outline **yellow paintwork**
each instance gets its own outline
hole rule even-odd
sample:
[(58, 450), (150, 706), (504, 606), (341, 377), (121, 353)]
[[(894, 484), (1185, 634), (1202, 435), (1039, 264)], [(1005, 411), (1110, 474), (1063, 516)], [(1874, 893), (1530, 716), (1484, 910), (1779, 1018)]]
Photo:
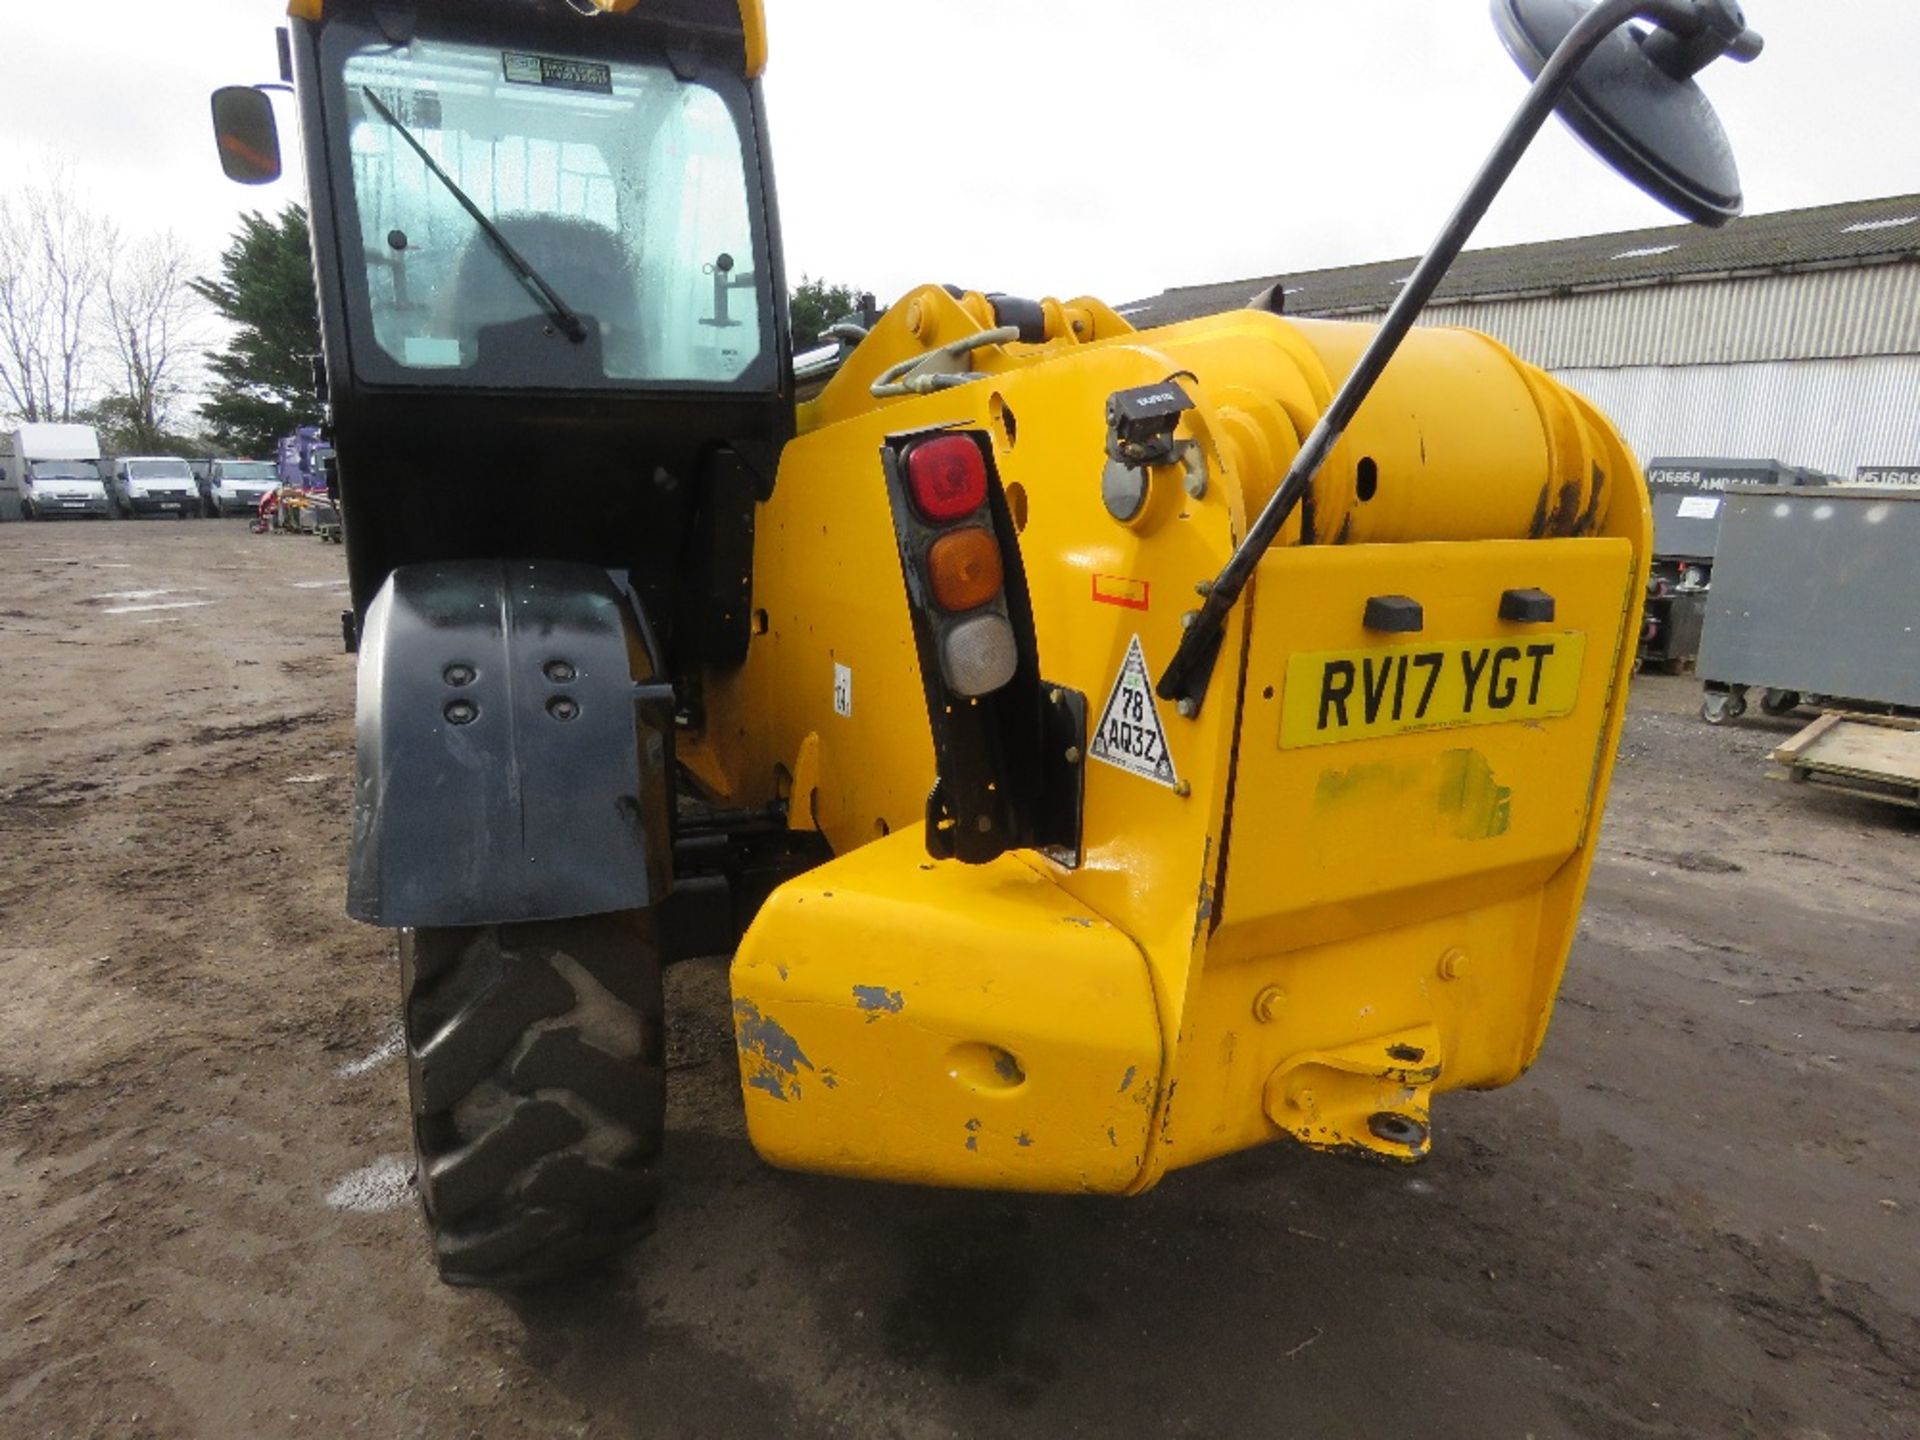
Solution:
[[(1417, 1157), (1434, 1093), (1513, 1080), (1537, 1053), (1572, 935), (1621, 722), (1650, 534), (1645, 489), (1631, 455), (1592, 407), (1486, 338), (1465, 331), (1415, 330), (1229, 619), (1220, 665), (1197, 717), (1159, 711), (1184, 794), (1103, 763), (1087, 764), (1084, 863), (1072, 870), (1025, 852), (980, 869), (927, 860), (918, 831), (934, 761), (878, 451), (888, 434), (953, 423), (985, 430), (1017, 517), (1044, 678), (1083, 692), (1097, 717), (1135, 635), (1157, 676), (1193, 607), (1365, 343), (1365, 328), (1243, 312), (1141, 333), (1097, 301), (1047, 302), (1048, 340), (976, 349), (969, 364), (986, 379), (930, 395), (875, 401), (867, 387), (888, 366), (991, 325), (986, 301), (927, 286), (894, 305), (801, 418), (757, 527), (754, 637), (745, 666), (704, 677), (707, 730), (684, 740), (680, 758), (717, 796), (742, 804), (788, 797), (795, 824), (818, 828), (841, 858), (778, 891), (743, 940), (732, 973), (740, 1013), (789, 1037), (818, 1070), (862, 1077), (855, 1095), (807, 1083), (778, 1099), (743, 1026), (743, 1091), (753, 1141), (779, 1165), (943, 1184), (1139, 1191), (1171, 1168), (1288, 1134), (1314, 1145)], [(1421, 640), (1455, 646), (1578, 634), (1577, 679), (1517, 720), (1282, 747), (1280, 715), (1297, 656), (1389, 656), (1416, 637), (1367, 633), (1359, 621), (1369, 595), (1411, 594), (1426, 610)], [(1198, 441), (1207, 488), (1192, 499), (1177, 467), (1155, 472), (1140, 516), (1118, 524), (1099, 499), (1107, 395), (1178, 373), (1197, 404), (1178, 432)], [(963, 1124), (982, 1102), (954, 1048), (1014, 1054), (1024, 1080), (999, 1111), (1030, 1143), (984, 1157)], [(1551, 626), (1498, 620), (1506, 588), (1543, 588), (1557, 599)], [(1153, 1105), (1152, 1125), (1120, 1126), (1120, 1061), (1141, 1066), (1124, 1093)], [(862, 1009), (853, 986), (901, 997), (897, 1013)], [(851, 668), (850, 714), (833, 706), (836, 665)]]
[[(764, 73), (769, 56), (763, 0), (739, 0), (739, 10), (745, 44), (745, 61), (744, 72), (749, 79)], [(316, 23), (323, 18), (325, 0), (288, 0), (287, 12), (291, 17)], [(588, 0), (594, 7), (606, 13), (624, 13), (644, 4), (646, 0)]]
[[(735, 1015), (755, 1145), (773, 1163), (897, 1180), (1044, 1191), (1121, 1192), (1134, 1181), (1146, 1143), (1161, 1044), (1146, 967), (1129, 937), (1073, 899), (1040, 866), (1013, 854), (979, 867), (929, 862), (919, 826), (839, 857), (778, 890), (734, 965)], [(926, 963), (899, 964), (909, 945)]]

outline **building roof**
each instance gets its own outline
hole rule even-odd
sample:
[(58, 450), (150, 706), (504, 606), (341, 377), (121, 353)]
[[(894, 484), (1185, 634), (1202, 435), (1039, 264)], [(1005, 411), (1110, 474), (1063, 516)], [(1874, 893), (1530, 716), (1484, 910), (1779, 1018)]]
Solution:
[[(1717, 230), (1683, 224), (1463, 252), (1436, 292), (1436, 301), (1488, 300), (1613, 290), (1675, 282), (1920, 260), (1920, 193), (1742, 217)], [(1135, 325), (1159, 325), (1241, 307), (1273, 285), (1282, 286), (1286, 313), (1310, 316), (1371, 315), (1386, 311), (1419, 258), (1409, 258), (1178, 288), (1122, 308)]]

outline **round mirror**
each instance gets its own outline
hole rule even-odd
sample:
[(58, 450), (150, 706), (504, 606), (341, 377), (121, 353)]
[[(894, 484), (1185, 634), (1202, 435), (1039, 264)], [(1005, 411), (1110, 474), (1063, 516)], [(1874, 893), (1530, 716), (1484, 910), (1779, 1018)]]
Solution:
[[(1710, 102), (1692, 78), (1678, 78), (1646, 51), (1649, 34), (1636, 26), (1622, 26), (1606, 37), (1583, 64), (1558, 105), (1558, 114), (1579, 138), (1610, 165), (1660, 202), (1692, 221), (1716, 227), (1741, 214), (1742, 198), (1737, 169), (1727, 137)], [(1504, 44), (1529, 79), (1536, 77), (1562, 39), (1592, 7), (1588, 0), (1493, 0), (1494, 18)]]

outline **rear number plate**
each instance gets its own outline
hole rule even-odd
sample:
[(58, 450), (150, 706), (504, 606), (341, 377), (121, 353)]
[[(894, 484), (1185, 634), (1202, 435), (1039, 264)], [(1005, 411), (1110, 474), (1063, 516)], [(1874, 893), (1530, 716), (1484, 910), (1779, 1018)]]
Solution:
[(1291, 748), (1386, 736), (1414, 731), (1536, 719), (1569, 714), (1577, 699), (1586, 636), (1579, 632), (1553, 632), (1482, 641), (1440, 641), (1348, 651), (1297, 653), (1289, 659), (1283, 696), (1279, 746)]

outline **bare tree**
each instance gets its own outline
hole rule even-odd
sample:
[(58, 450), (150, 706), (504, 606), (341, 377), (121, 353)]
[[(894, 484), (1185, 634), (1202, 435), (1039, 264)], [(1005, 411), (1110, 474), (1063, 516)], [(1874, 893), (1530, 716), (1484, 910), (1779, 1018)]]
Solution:
[(173, 405), (186, 392), (187, 370), (204, 340), (205, 307), (190, 286), (196, 266), (189, 246), (169, 230), (117, 248), (104, 273), (104, 324), (108, 351), (118, 364), (120, 390), (130, 427), (142, 449), (164, 444)]
[(93, 331), (113, 247), (112, 228), (76, 196), (65, 169), (56, 165), (28, 186), (0, 195), (0, 402), (26, 420), (70, 420), (88, 391)]

